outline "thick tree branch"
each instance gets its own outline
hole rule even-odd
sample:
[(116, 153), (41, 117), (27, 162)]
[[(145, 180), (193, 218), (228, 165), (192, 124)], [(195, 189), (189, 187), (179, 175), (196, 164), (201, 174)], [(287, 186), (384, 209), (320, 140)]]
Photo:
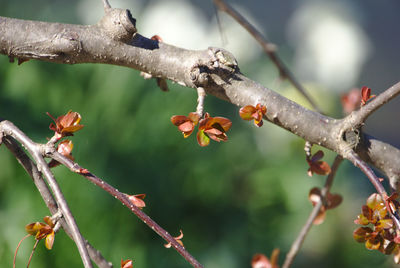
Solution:
[[(210, 48), (206, 50), (194, 51), (184, 49), (146, 38), (136, 33), (135, 22), (128, 10), (110, 9), (98, 24), (90, 26), (75, 25), (29, 21), (0, 17), (0, 53), (25, 60), (34, 59), (58, 63), (101, 63), (125, 66), (148, 73), (154, 77), (166, 78), (188, 87), (195, 88), (202, 87), (207, 94), (216, 96), (240, 107), (259, 103), (267, 107), (266, 119), (283, 128), (314, 144), (318, 144), (342, 155), (346, 148), (350, 146), (345, 138), (345, 132), (357, 126), (351, 124), (352, 120), (337, 120), (309, 110), (267, 88), (253, 81), (241, 74), (235, 59), (229, 52), (222, 49)], [(400, 167), (397, 163), (400, 158), (400, 151), (386, 143), (375, 139), (361, 139), (357, 147), (357, 152), (363, 152), (359, 156), (385, 172), (392, 180), (397, 182), (400, 172)], [(384, 154), (376, 154), (385, 150), (384, 148), (391, 148)]]
[[(11, 137), (6, 137), (3, 139), (3, 143), (10, 151), (16, 158), (30, 176), (43, 199), (46, 205), (49, 209), (52, 215), (56, 214), (58, 211), (58, 206), (51, 193), (47, 185), (44, 181), (41, 174), (37, 168), (36, 165), (26, 154), (20, 147), (18, 143)], [(113, 267), (112, 263), (108, 262), (102, 255), (99, 251), (94, 248), (87, 240), (84, 240), (90, 257), (96, 264), (100, 268), (111, 268)], [(67, 224), (63, 218), (59, 220), (62, 227), (68, 236), (73, 239), (72, 233), (70, 228)]]

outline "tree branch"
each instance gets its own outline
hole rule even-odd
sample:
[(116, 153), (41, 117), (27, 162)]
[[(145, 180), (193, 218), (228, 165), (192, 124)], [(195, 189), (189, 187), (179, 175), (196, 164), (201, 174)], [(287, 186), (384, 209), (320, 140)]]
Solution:
[[(89, 257), (88, 252), (81, 234), (73, 216), (57, 183), (42, 155), (42, 148), (35, 143), (31, 140), (21, 131), (14, 125), (8, 121), (0, 121), (0, 131), (2, 134), (3, 139), (7, 136), (11, 136), (23, 145), (28, 151), (34, 159), (39, 172), (44, 175), (53, 193), (58, 206), (60, 209), (66, 222), (70, 228), (74, 241), (77, 246), (83, 262), (85, 268), (89, 268), (93, 267)], [(42, 186), (41, 191), (45, 190)]]
[(129, 200), (126, 194), (119, 191), (115, 188), (96, 176), (85, 169), (79, 166), (78, 164), (66, 157), (56, 151), (48, 152), (48, 157), (50, 157), (64, 165), (72, 171), (81, 175), (90, 181), (97, 186), (98, 186), (120, 201), (124, 205), (128, 208), (142, 221), (166, 241), (172, 245), (172, 247), (194, 267), (199, 268), (204, 267), (180, 244), (165, 230), (160, 226), (139, 208)]
[(389, 215), (392, 219), (394, 223), (396, 226), (397, 232), (400, 232), (400, 218), (397, 212), (392, 210), (393, 209), (389, 206), (388, 199), (388, 195), (379, 179), (375, 174), (371, 168), (363, 161), (361, 159), (353, 150), (346, 155), (346, 158), (362, 171), (367, 177), (385, 202), (386, 208)]
[[(345, 139), (345, 132), (357, 127), (352, 120), (343, 119), (339, 120), (331, 118), (309, 110), (265, 87), (251, 80), (240, 73), (237, 63), (232, 54), (222, 49), (214, 48), (198, 51), (187, 50), (146, 38), (136, 32), (135, 21), (128, 10), (116, 9), (109, 9), (97, 25), (87, 26), (40, 22), (22, 20), (0, 17), (0, 53), (23, 60), (36, 59), (58, 63), (101, 63), (125, 66), (148, 73), (154, 77), (169, 79), (182, 85), (193, 88), (203, 87), (207, 94), (216, 96), (240, 107), (259, 103), (266, 106), (268, 110), (265, 118), (275, 124), (314, 144), (318, 144), (343, 156), (349, 147), (349, 143)], [(374, 139), (361, 140), (356, 149), (362, 159), (381, 169), (390, 179), (392, 183), (397, 185), (400, 175), (400, 166), (397, 162), (400, 157), (400, 150), (384, 142)], [(380, 105), (371, 102), (370, 106), (366, 105), (365, 112), (369, 109), (374, 110)], [(384, 150), (386, 154), (376, 154)], [(357, 135), (364, 137), (363, 132)], [(387, 99), (393, 98), (394, 94)]]
[(343, 159), (339, 154), (335, 159), (331, 169), (331, 173), (327, 177), (325, 184), (321, 191), (321, 198), (314, 207), (301, 231), (296, 239), (293, 243), (290, 250), (287, 254), (282, 268), (289, 268), (301, 247), (308, 233), (312, 226), (314, 221), (318, 214), (332, 185), (334, 178), (339, 167)]
[(354, 125), (359, 125), (363, 124), (370, 115), (385, 104), (400, 94), (400, 82), (399, 82), (383, 92), (374, 98), (370, 101), (364, 106), (362, 106), (359, 110), (355, 111), (348, 116), (352, 122), (350, 123)]
[[(18, 143), (14, 139), (10, 137), (6, 137), (2, 140), (4, 144), (15, 157), (32, 179), (36, 187), (41, 195), (44, 202), (49, 209), (51, 214), (53, 215), (58, 212), (58, 208), (57, 204), (42, 177), (35, 164), (26, 154), (20, 147)], [(97, 250), (85, 239), (84, 241), (90, 257), (96, 264), (100, 268), (113, 268), (112, 264), (106, 260), (98, 250)], [(73, 240), (71, 230), (63, 218), (62, 217), (59, 221), (62, 227), (68, 236)]]
[[(341, 154), (347, 142), (343, 140), (343, 130), (348, 128), (348, 122), (331, 118), (309, 110), (267, 88), (253, 81), (241, 74), (234, 58), (230, 53), (222, 49), (210, 48), (206, 50), (194, 51), (184, 49), (146, 38), (136, 32), (135, 21), (128, 10), (110, 9), (98, 24), (90, 26), (75, 25), (29, 21), (0, 17), (0, 53), (25, 60), (34, 59), (58, 63), (103, 63), (124, 66), (139, 70), (150, 74), (154, 77), (169, 79), (182, 85), (193, 88), (203, 87), (207, 94), (216, 96), (240, 107), (259, 103), (267, 107), (266, 119), (275, 124), (314, 144), (317, 144)], [(400, 159), (400, 151), (386, 143), (373, 139), (367, 142), (362, 140), (357, 149), (366, 153), (361, 155), (364, 160), (370, 160), (372, 164), (382, 170), (397, 181), (400, 174), (400, 165), (396, 165), (396, 159)], [(385, 154), (375, 154), (388, 147), (392, 149)], [(121, 27), (116, 29), (115, 23), (111, 23), (114, 19), (119, 21)], [(15, 36), (15, 32), (21, 33)], [(374, 146), (374, 150), (369, 149)]]

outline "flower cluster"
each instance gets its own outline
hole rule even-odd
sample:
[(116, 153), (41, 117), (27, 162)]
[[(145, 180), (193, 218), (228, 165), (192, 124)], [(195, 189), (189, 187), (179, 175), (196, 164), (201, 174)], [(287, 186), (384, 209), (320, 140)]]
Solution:
[(43, 218), (43, 219), (45, 223), (39, 222), (37, 222), (31, 223), (25, 226), (25, 229), (29, 235), (35, 236), (35, 239), (39, 241), (40, 240), (45, 239), (45, 245), (47, 249), (51, 250), (53, 245), (54, 241), (55, 234), (53, 229), (55, 225), (49, 216), (47, 216)]
[(228, 140), (226, 133), (231, 127), (232, 123), (229, 119), (222, 117), (211, 117), (207, 112), (201, 120), (199, 115), (195, 112), (191, 112), (188, 116), (176, 115), (171, 117), (171, 121), (182, 133), (185, 139), (192, 134), (196, 125), (200, 125), (198, 127), (197, 140), (199, 145), (203, 147), (209, 145), (211, 139), (218, 142)]
[(388, 255), (393, 254), (395, 263), (400, 263), (400, 237), (397, 233), (392, 219), (390, 217), (386, 208), (385, 202), (390, 202), (390, 205), (396, 210), (399, 206), (398, 202), (389, 198), (385, 201), (383, 201), (381, 196), (375, 192), (366, 200), (366, 205), (362, 206), (362, 212), (354, 222), (364, 226), (358, 228), (353, 232), (353, 236), (356, 241), (360, 243), (364, 243), (367, 249), (372, 250), (377, 250)]
[(258, 127), (261, 127), (263, 124), (262, 118), (266, 113), (267, 111), (266, 106), (262, 105), (259, 102), (255, 107), (251, 105), (248, 105), (243, 107), (239, 110), (239, 114), (243, 120), (249, 120), (247, 121), (254, 120), (254, 124)]

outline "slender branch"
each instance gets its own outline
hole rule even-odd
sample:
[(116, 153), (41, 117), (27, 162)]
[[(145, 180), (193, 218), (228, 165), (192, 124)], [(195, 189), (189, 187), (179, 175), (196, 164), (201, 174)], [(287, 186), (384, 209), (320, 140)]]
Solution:
[(249, 22), (239, 13), (234, 9), (222, 0), (214, 0), (214, 4), (218, 7), (218, 9), (225, 12), (238, 22), (244, 28), (248, 31), (261, 46), (264, 51), (269, 57), (278, 69), (281, 77), (283, 78), (287, 78), (292, 85), (302, 94), (315, 110), (321, 113), (321, 111), (318, 106), (313, 100), (306, 90), (297, 80), (288, 68), (276, 53), (276, 46), (270, 42)]
[(293, 243), (290, 250), (287, 254), (282, 268), (289, 268), (301, 247), (308, 233), (312, 226), (314, 221), (318, 214), (332, 185), (336, 172), (340, 165), (343, 159), (340, 155), (337, 155), (335, 159), (331, 168), (331, 173), (327, 177), (325, 184), (321, 191), (321, 198), (314, 207), (301, 231), (296, 239)]
[(391, 209), (388, 202), (386, 202), (388, 199), (388, 195), (382, 184), (379, 179), (371, 168), (363, 161), (361, 159), (353, 150), (346, 155), (346, 158), (350, 161), (357, 167), (366, 175), (377, 191), (381, 196), (385, 203), (388, 213), (393, 220), (396, 226), (397, 231), (400, 232), (400, 219), (398, 213), (394, 214)]
[(181, 254), (193, 267), (200, 268), (204, 267), (181, 245), (165, 230), (140, 209), (129, 200), (126, 194), (119, 191), (115, 188), (96, 176), (85, 169), (81, 167), (76, 163), (68, 158), (59, 153), (55, 151), (48, 154), (48, 156), (59, 162), (64, 165), (72, 171), (81, 175), (90, 181), (97, 186), (98, 186), (120, 201), (124, 205), (128, 208), (142, 221), (160, 236), (165, 240), (172, 245), (179, 254)]
[(365, 122), (368, 117), (374, 112), (388, 102), (400, 94), (400, 82), (399, 82), (386, 90), (368, 102), (366, 105), (361, 107), (358, 111), (356, 111), (349, 115), (349, 117), (351, 117), (352, 124), (359, 125)]
[(2, 121), (0, 124), (0, 132), (3, 132), (3, 136), (11, 136), (19, 142), (28, 150), (31, 155), (35, 160), (38, 168), (38, 171), (42, 173), (46, 179), (54, 195), (56, 201), (58, 205), (61, 210), (65, 220), (71, 229), (72, 236), (74, 241), (77, 246), (83, 262), (85, 268), (89, 268), (93, 267), (84, 242), (78, 227), (71, 212), (61, 191), (58, 184), (55, 179), (42, 155), (41, 148), (35, 143), (31, 140), (25, 134), (9, 121)]
[[(20, 147), (18, 143), (11, 137), (4, 137), (4, 144), (15, 157), (32, 179), (36, 187), (41, 195), (43, 200), (53, 216), (55, 214), (59, 211), (58, 206), (46, 184), (43, 179), (35, 164), (26, 154)], [(100, 251), (96, 250), (86, 239), (85, 241), (86, 247), (88, 251), (90, 257), (96, 264), (100, 268), (109, 268), (113, 267), (111, 263), (106, 260), (102, 255)], [(73, 236), (69, 227), (62, 217), (59, 221), (62, 227), (68, 236), (73, 240)]]

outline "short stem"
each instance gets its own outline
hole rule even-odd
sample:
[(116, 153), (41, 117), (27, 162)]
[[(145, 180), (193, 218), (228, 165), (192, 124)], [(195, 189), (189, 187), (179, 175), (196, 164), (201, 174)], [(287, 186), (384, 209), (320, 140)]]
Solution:
[(204, 102), (206, 95), (206, 93), (204, 89), (205, 88), (199, 87), (197, 89), (198, 98), (197, 101), (198, 102), (196, 110), (196, 113), (201, 117), (203, 116), (204, 110)]

